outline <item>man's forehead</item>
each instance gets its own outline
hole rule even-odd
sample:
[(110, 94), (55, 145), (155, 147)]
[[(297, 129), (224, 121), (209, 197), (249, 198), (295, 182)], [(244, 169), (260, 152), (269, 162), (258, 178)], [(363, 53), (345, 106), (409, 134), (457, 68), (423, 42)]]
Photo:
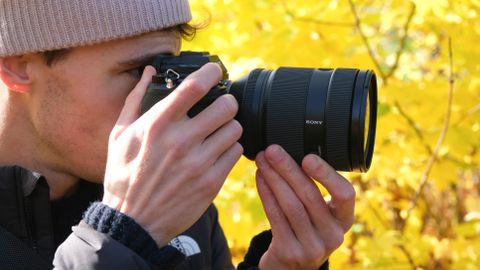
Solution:
[(156, 31), (149, 33), (137, 36), (89, 46), (75, 48), (73, 51), (77, 56), (79, 58), (86, 56), (92, 57), (98, 60), (104, 60), (108, 57), (109, 62), (113, 61), (118, 64), (127, 65), (135, 64), (139, 60), (145, 60), (148, 58), (160, 53), (167, 53), (176, 54), (180, 50), (181, 38), (177, 33), (169, 31)]
[(177, 47), (181, 40), (180, 36), (176, 33), (168, 31), (158, 31), (140, 35), (133, 37), (111, 41), (101, 44), (93, 45), (106, 50), (125, 50), (129, 51), (133, 49), (140, 50), (148, 50), (152, 47)]

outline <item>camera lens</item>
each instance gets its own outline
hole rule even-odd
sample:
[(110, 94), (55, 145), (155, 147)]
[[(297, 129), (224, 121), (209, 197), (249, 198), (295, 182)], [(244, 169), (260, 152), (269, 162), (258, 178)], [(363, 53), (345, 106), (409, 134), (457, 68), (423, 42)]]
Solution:
[(367, 171), (370, 166), (373, 153), (376, 125), (377, 88), (375, 75), (371, 70), (348, 69), (340, 69), (280, 68), (276, 70), (255, 69), (246, 76), (232, 83), (229, 92), (235, 96), (239, 104), (239, 111), (236, 118), (242, 124), (244, 132), (240, 141), (244, 148), (244, 154), (247, 158), (254, 159), (256, 154), (271, 144), (280, 144), (299, 164), (305, 155), (312, 153), (319, 155), (337, 170), (348, 171)]
[(257, 153), (272, 144), (280, 144), (299, 164), (306, 155), (311, 153), (319, 155), (337, 170), (366, 172), (371, 164), (373, 154), (376, 128), (377, 92), (376, 78), (373, 71), (347, 68), (327, 69), (284, 67), (274, 70), (256, 69), (237, 81), (228, 81), (228, 73), (218, 57), (207, 52), (182, 52), (179, 56), (165, 55), (158, 55), (152, 63), (158, 72), (153, 78), (142, 101), (141, 113), (146, 112), (156, 103), (168, 95), (190, 74), (209, 62), (219, 63), (224, 72), (223, 80), (189, 110), (188, 116), (194, 117), (220, 96), (227, 93), (234, 95), (239, 104), (239, 111), (235, 118), (239, 121), (243, 128), (243, 132), (240, 142), (244, 148), (244, 155), (250, 159), (254, 159)]

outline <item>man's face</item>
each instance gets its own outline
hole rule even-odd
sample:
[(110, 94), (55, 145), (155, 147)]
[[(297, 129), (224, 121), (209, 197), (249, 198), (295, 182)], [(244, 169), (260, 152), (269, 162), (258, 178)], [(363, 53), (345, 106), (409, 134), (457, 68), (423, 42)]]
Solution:
[(40, 154), (40, 161), (56, 171), (95, 181), (103, 181), (107, 154), (108, 136), (116, 121), (127, 96), (139, 80), (139, 75), (136, 69), (141, 66), (147, 57), (160, 53), (178, 54), (180, 46), (180, 40), (179, 35), (173, 32), (154, 32), (137, 37), (91, 46), (76, 48), (65, 58), (48, 67), (40, 57), (33, 64), (31, 69), (34, 76), (29, 106), (31, 123), (40, 141), (39, 148), (36, 152)]

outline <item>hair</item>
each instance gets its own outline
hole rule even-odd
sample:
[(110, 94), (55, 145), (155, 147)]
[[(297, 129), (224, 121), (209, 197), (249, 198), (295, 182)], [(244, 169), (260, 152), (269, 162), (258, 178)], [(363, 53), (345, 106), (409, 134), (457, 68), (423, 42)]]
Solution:
[[(177, 25), (163, 29), (163, 31), (175, 32), (179, 34), (185, 40), (189, 41), (193, 40), (198, 30), (205, 28), (208, 23), (206, 22), (202, 24), (195, 24), (195, 25), (187, 23)], [(44, 59), (47, 66), (52, 66), (56, 63), (66, 58), (73, 49), (71, 48), (65, 48), (67, 49), (62, 49), (47, 51), (41, 53)]]

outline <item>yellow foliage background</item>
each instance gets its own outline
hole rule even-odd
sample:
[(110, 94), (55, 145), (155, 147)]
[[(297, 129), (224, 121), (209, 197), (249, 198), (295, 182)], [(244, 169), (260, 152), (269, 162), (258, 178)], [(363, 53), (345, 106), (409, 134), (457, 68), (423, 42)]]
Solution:
[[(401, 0), (325, 0), (240, 0), (191, 0), (195, 22), (210, 20), (210, 25), (199, 33), (192, 42), (184, 44), (184, 49), (208, 51), (213, 54), (218, 54), (229, 71), (231, 79), (236, 79), (257, 67), (274, 69), (280, 66), (321, 67), (350, 67), (375, 70), (379, 79), (379, 98), (376, 149), (371, 170), (365, 174), (345, 174), (357, 189), (356, 220), (344, 243), (330, 258), (332, 269), (480, 269), (480, 48), (480, 0)], [(232, 172), (215, 202), (220, 212), (220, 221), (226, 233), (235, 262), (241, 261), (252, 236), (269, 227), (256, 191), (254, 180), (255, 164), (243, 158)], [(440, 147), (437, 156), (432, 156), (443, 128), (448, 107), (451, 111), (446, 136)], [(449, 88), (453, 85), (454, 89), (451, 107), (448, 101)], [(451, 37), (453, 58), (449, 57), (448, 37)], [(432, 171), (427, 170), (428, 161), (434, 157)], [(452, 85), (449, 75), (452, 68), (454, 73)], [(424, 187), (420, 188), (422, 178), (427, 178)]]

